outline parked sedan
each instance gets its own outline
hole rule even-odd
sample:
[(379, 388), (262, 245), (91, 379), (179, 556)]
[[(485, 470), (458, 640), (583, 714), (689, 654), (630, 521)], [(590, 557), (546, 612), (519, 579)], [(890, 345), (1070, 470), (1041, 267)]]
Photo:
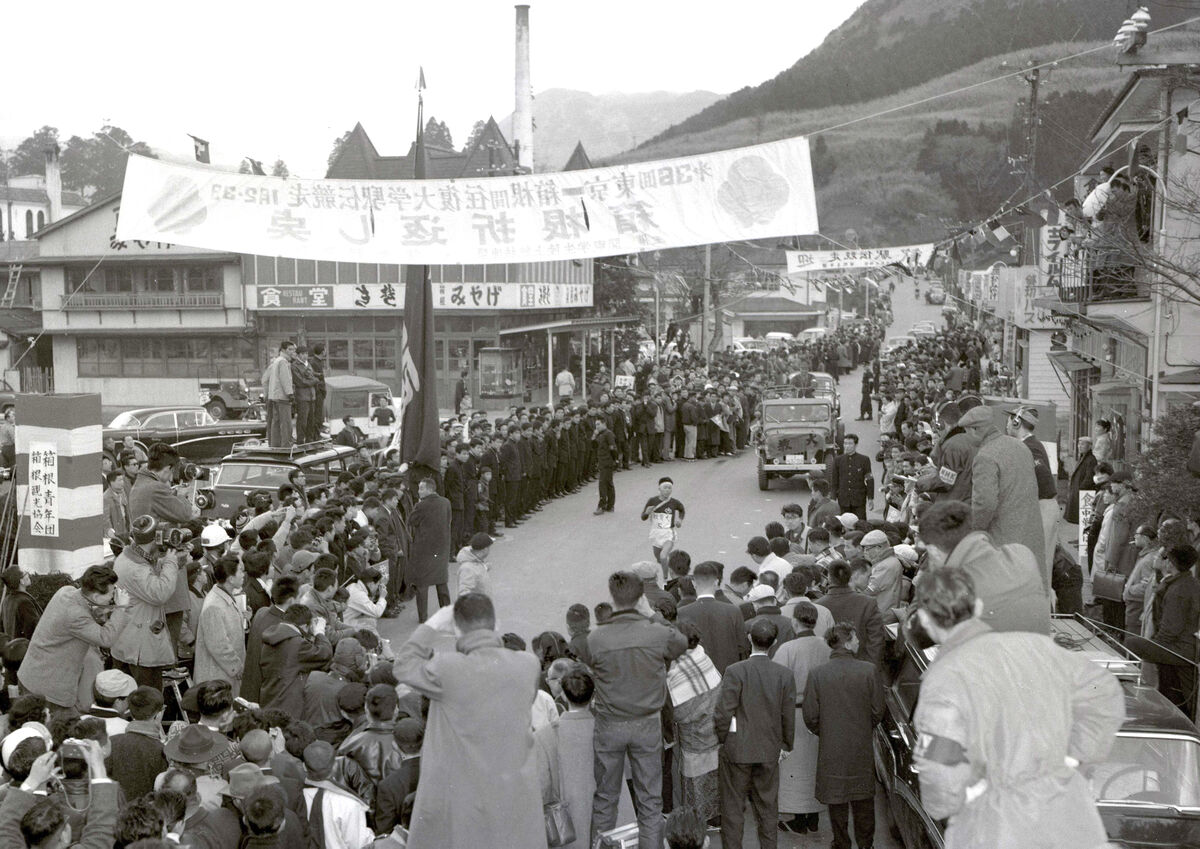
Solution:
[(266, 422), (241, 420), (217, 421), (205, 408), (198, 406), (182, 407), (159, 407), (138, 409), (118, 414), (104, 430), (104, 436), (119, 443), (128, 435), (145, 447), (161, 441), (177, 448), (181, 457), (192, 462), (206, 463), (215, 462), (231, 452), (234, 444), (253, 439), (266, 439)]

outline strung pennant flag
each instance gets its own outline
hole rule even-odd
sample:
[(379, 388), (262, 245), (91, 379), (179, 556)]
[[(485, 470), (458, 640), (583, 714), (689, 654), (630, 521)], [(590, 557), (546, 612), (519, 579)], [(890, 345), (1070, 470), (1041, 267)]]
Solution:
[(197, 161), (206, 164), (210, 164), (209, 142), (193, 135), (189, 134), (189, 137), (193, 139), (195, 157)]

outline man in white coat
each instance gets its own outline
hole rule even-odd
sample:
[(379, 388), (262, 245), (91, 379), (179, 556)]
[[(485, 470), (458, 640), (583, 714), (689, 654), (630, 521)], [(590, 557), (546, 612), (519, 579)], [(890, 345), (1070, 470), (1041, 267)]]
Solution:
[(245, 577), (245, 568), (238, 557), (227, 555), (216, 560), (212, 566), (214, 586), (207, 594), (202, 605), (196, 636), (193, 680), (197, 683), (212, 680), (228, 680), (234, 693), (239, 693), (245, 662), (245, 637), (247, 622), (244, 599), (239, 603), (238, 599)]

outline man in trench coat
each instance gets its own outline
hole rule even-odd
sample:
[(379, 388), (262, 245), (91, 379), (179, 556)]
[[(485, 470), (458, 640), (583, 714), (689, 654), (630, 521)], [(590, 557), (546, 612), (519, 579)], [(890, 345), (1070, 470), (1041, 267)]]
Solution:
[(437, 493), (433, 478), (422, 478), (418, 484), (419, 501), (413, 508), (409, 523), (412, 540), (405, 576), (407, 584), (415, 589), (419, 622), (425, 622), (428, 617), (428, 587), (436, 587), (438, 608), (450, 604), (448, 585), (448, 565), (451, 554), (451, 503)]
[(849, 822), (852, 810), (856, 845), (863, 848), (873, 846), (875, 826), (874, 815), (875, 776), (872, 743), (873, 728), (884, 716), (883, 690), (874, 664), (854, 657), (859, 638), (850, 623), (838, 622), (827, 632), (826, 640), (832, 649), (829, 661), (810, 672), (801, 710), (806, 726), (820, 738), (816, 776), (816, 799), (828, 806), (833, 835), (832, 849), (850, 849)]
[[(428, 622), (420, 625), (397, 653), (395, 668), (397, 678), (431, 700), (422, 751), (421, 780), (417, 788), (408, 845), (409, 849), (479, 849), (483, 847), (520, 847), (524, 849), (545, 849), (547, 841), (530, 715), (539, 680), (539, 664), (532, 654), (505, 649), (495, 629), (495, 612), (490, 598), (471, 592), (435, 612)], [(450, 636), (457, 636), (456, 651), (433, 650)], [(586, 828), (586, 812), (571, 812), (576, 829)]]

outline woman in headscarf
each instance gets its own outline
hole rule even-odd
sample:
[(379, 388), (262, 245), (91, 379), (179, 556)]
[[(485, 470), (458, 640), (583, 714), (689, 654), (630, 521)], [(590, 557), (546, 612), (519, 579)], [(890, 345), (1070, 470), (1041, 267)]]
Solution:
[(722, 677), (700, 644), (700, 633), (692, 623), (684, 623), (679, 628), (688, 640), (688, 650), (671, 664), (668, 673), (668, 688), (671, 700), (675, 725), (675, 737), (681, 758), (680, 771), (682, 782), (681, 805), (694, 807), (703, 819), (710, 820), (719, 813), (718, 758), (719, 747), (714, 724), (714, 714)]

